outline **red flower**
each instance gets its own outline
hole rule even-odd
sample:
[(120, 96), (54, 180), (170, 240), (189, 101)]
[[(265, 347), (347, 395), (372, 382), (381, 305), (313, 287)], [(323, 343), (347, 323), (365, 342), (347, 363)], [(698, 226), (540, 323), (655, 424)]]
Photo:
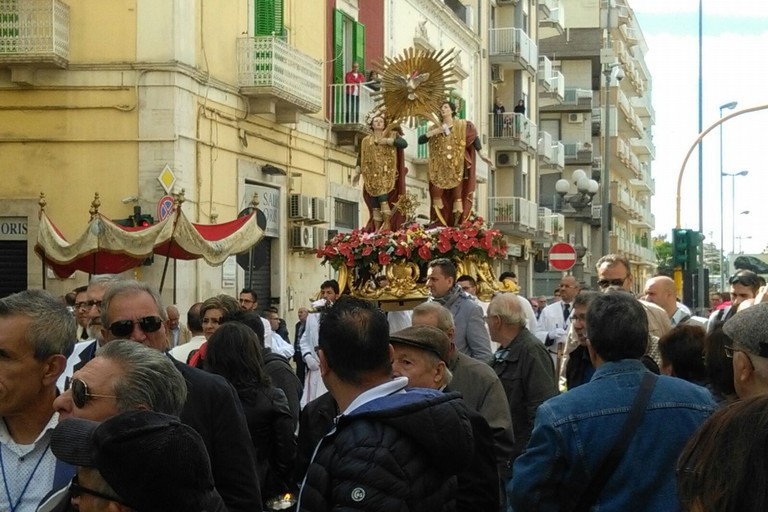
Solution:
[(380, 251), (378, 255), (378, 261), (380, 265), (387, 265), (390, 263), (391, 259), (389, 254), (383, 251)]
[(369, 245), (366, 245), (362, 250), (361, 255), (364, 257), (369, 255), (373, 252), (373, 248)]
[(418, 254), (420, 258), (427, 261), (431, 260), (431, 253), (430, 249), (428, 245), (422, 245), (418, 250)]
[(450, 240), (440, 239), (442, 240), (438, 241), (437, 248), (439, 252), (444, 253), (445, 253), (451, 250), (452, 246)]

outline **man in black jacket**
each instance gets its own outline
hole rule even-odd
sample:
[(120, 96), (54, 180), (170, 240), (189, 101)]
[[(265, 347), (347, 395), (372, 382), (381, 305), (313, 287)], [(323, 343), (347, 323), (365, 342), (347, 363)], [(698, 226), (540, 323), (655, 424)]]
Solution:
[(392, 349), (385, 315), (366, 301), (343, 297), (326, 312), (319, 330), (319, 365), (323, 380), (342, 412), (333, 429), (318, 444), (300, 492), (297, 511), (323, 511), (341, 508), (365, 510), (418, 510), (441, 511), (455, 508), (456, 475), (471, 460), (473, 449), (472, 427), (465, 407), (458, 394), (443, 394), (434, 390), (420, 389), (405, 390), (407, 378), (392, 378)]
[[(188, 390), (187, 399), (180, 415), (181, 421), (195, 429), (202, 437), (209, 455), (216, 488), (224, 500), (229, 512), (261, 510), (262, 500), (252, 454), (252, 445), (241, 406), (234, 389), (222, 377), (207, 373), (172, 359), (173, 363), (185, 379)], [(160, 351), (167, 350), (166, 314), (159, 295), (149, 284), (135, 281), (121, 281), (108, 286), (102, 302), (101, 317), (105, 342), (120, 338), (130, 339)]]

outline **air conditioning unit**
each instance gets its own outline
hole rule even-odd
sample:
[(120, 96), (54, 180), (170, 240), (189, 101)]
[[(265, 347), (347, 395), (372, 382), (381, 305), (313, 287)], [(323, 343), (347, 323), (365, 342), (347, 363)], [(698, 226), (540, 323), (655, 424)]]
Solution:
[(314, 227), (313, 230), (314, 249), (318, 249), (324, 247), (325, 243), (329, 239), (328, 228)]
[(516, 152), (510, 151), (500, 151), (495, 154), (496, 167), (512, 167), (518, 164), (518, 156)]
[(504, 83), (504, 71), (500, 64), (492, 64), (491, 67), (491, 79), (492, 83)]
[(317, 222), (321, 223), (328, 222), (327, 215), (326, 202), (325, 198), (313, 197), (311, 199), (311, 220)]
[(568, 122), (576, 124), (577, 123), (583, 123), (584, 119), (584, 115), (581, 113), (569, 113), (568, 116)]
[(290, 194), (289, 196), (288, 219), (303, 220), (310, 219), (312, 216), (312, 205), (311, 198), (302, 194)]
[(293, 226), (291, 233), (291, 249), (310, 250), (315, 250), (314, 228), (309, 226)]

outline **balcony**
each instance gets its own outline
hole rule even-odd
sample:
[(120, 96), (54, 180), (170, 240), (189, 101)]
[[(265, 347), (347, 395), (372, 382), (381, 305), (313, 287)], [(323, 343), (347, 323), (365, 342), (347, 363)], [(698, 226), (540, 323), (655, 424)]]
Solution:
[(538, 64), (538, 49), (536, 44), (521, 28), (493, 28), (489, 30), (489, 55), (491, 64), (498, 64), (512, 69), (527, 70), (533, 75), (537, 70)]
[(541, 111), (548, 112), (591, 112), (593, 107), (592, 103), (593, 99), (593, 91), (589, 89), (571, 88), (564, 88), (563, 97), (562, 101), (558, 104), (542, 107)]
[(70, 23), (70, 7), (60, 0), (28, 0), (10, 1), (0, 1), (0, 67), (9, 67), (13, 69), (12, 81), (24, 82), (24, 70), (39, 68), (67, 68), (69, 63)]
[(655, 159), (655, 149), (653, 144), (647, 136), (643, 137), (635, 138), (630, 139), (630, 144), (631, 148), (636, 154), (641, 155), (649, 156)]
[(535, 233), (538, 227), (538, 208), (537, 204), (521, 197), (489, 197), (488, 219), (491, 225), (503, 233), (519, 237), (528, 238)]
[(539, 93), (548, 93), (552, 90), (553, 82), (552, 62), (548, 57), (544, 56), (539, 57), (538, 75)]
[(543, 207), (538, 207), (537, 222), (537, 228), (535, 234), (534, 240), (539, 243), (552, 242), (553, 220), (552, 212), (549, 208)]
[(553, 242), (557, 241), (561, 241), (565, 239), (565, 217), (563, 214), (553, 213), (552, 216), (552, 229), (551, 234)]
[(329, 88), (329, 97), (330, 101), (329, 118), (333, 132), (337, 133), (337, 144), (341, 146), (352, 146), (357, 147), (364, 136), (370, 132), (366, 122), (366, 115), (372, 111), (375, 103), (373, 97), (374, 91), (365, 86), (360, 86), (358, 96), (348, 95), (348, 86), (344, 84), (331, 84)]
[(600, 136), (602, 133), (602, 127), (603, 109), (597, 107), (593, 108), (591, 114), (592, 136)]
[(512, 113), (497, 114), (489, 113), (489, 124), (492, 128), (492, 133), (489, 139), (489, 146), (498, 150), (528, 151), (535, 154), (538, 143), (538, 134), (536, 124), (529, 119), (524, 114)]
[(563, 9), (560, 0), (539, 0), (539, 10), (540, 14), (539, 19), (539, 26), (553, 28), (560, 34), (563, 34)]
[(297, 123), (300, 113), (316, 113), (322, 109), (322, 71), (321, 62), (298, 50), (276, 36), (238, 38), (237, 46), (238, 81), (241, 93), (249, 98), (250, 113), (255, 114), (275, 114), (277, 123)]
[(593, 157), (593, 148), (591, 142), (578, 142), (574, 143), (564, 143), (564, 155), (565, 165), (592, 165)]
[(548, 132), (542, 131), (539, 134), (537, 151), (539, 162), (545, 165), (547, 164), (551, 164), (553, 159), (553, 151), (552, 136)]
[(653, 108), (649, 97), (634, 96), (629, 100), (636, 113), (642, 118), (649, 118), (651, 125), (655, 120), (655, 112)]
[(641, 161), (640, 166), (640, 171), (639, 176), (630, 180), (630, 185), (639, 192), (644, 192), (650, 195), (655, 194), (655, 182), (650, 176), (647, 163)]

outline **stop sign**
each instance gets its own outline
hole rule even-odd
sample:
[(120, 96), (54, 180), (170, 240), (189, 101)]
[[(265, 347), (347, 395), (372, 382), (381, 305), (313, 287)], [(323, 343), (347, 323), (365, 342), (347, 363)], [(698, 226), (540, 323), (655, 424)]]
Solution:
[(576, 261), (576, 251), (574, 247), (567, 243), (561, 242), (553, 245), (548, 252), (550, 266), (557, 270), (566, 271), (572, 268)]

